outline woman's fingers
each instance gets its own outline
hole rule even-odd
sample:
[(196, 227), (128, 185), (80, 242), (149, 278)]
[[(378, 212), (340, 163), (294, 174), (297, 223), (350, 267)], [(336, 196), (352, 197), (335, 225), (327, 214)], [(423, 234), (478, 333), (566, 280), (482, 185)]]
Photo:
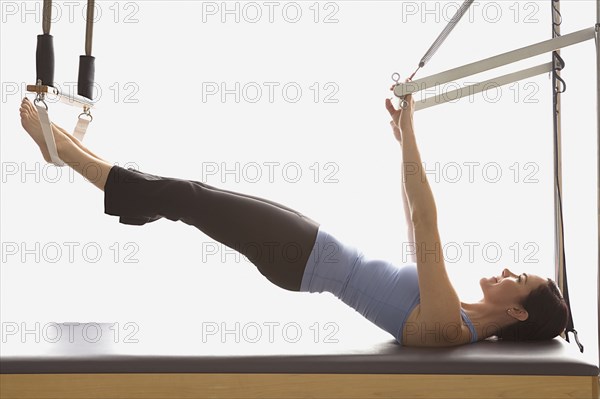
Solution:
[(409, 94), (405, 96), (405, 100), (407, 101), (409, 107), (412, 109), (414, 105), (414, 100), (412, 94)]
[(393, 104), (392, 103), (391, 99), (387, 98), (385, 104), (387, 109), (391, 116), (395, 117), (397, 113), (402, 113), (402, 110), (396, 110)]
[(391, 101), (391, 99), (387, 98), (385, 102), (386, 108), (391, 115), (396, 111)]

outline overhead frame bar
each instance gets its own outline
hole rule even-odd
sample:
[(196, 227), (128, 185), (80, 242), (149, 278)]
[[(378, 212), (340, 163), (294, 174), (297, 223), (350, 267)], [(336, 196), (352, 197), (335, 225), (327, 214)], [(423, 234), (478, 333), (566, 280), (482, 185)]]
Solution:
[(483, 72), (516, 62), (539, 55), (595, 38), (596, 36), (596, 28), (592, 27), (569, 34), (528, 46), (469, 64), (407, 83), (400, 83), (395, 86), (394, 93), (397, 97), (402, 97), (408, 94), (419, 92), (442, 84), (451, 82)]
[(415, 111), (425, 109), (442, 103), (455, 101), (466, 96), (472, 96), (478, 93), (509, 84), (521, 80), (546, 73), (551, 72), (554, 64), (550, 62), (530, 68), (491, 79), (458, 89), (446, 92), (433, 96), (428, 97), (420, 101), (415, 101)]

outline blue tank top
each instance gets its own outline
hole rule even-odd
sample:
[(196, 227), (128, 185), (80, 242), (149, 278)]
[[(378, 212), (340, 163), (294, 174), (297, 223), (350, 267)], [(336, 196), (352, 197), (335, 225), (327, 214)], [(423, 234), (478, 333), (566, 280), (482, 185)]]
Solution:
[[(420, 295), (418, 281), (418, 272), (416, 264), (410, 263), (400, 267), (384, 260), (368, 258), (354, 246), (344, 244), (326, 231), (321, 224), (303, 275), (300, 291), (315, 293), (330, 292), (376, 325), (389, 333), (402, 345), (402, 331), (407, 318), (416, 305), (420, 303)], [(471, 343), (477, 342), (477, 334), (469, 317), (461, 307), (461, 314), (471, 333)]]

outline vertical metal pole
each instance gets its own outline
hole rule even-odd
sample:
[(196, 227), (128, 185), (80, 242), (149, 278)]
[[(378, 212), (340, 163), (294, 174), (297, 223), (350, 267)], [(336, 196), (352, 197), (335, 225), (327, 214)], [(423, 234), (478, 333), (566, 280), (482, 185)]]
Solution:
[(597, 151), (597, 201), (598, 241), (597, 239), (598, 247), (597, 289), (598, 299), (598, 339), (599, 361), (599, 367), (600, 365), (600, 0), (596, 0), (596, 51), (597, 73)]

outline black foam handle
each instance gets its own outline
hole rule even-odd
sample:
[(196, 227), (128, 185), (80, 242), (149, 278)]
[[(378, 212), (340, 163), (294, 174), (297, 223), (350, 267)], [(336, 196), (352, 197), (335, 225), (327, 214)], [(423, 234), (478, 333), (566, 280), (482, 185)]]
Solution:
[(78, 80), (78, 94), (91, 100), (93, 99), (93, 91), (95, 71), (95, 57), (82, 55), (80, 57)]
[(36, 53), (36, 72), (37, 76), (36, 83), (37, 85), (37, 80), (41, 80), (43, 86), (45, 85), (54, 87), (54, 71), (55, 65), (53, 41), (53, 36), (48, 34), (37, 35), (38, 39)]

